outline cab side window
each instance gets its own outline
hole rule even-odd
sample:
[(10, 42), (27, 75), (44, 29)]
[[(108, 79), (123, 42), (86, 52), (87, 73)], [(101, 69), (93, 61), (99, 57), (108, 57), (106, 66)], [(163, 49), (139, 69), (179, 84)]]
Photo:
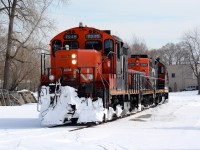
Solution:
[(106, 57), (111, 50), (113, 53), (114, 49), (114, 43), (112, 39), (106, 39), (104, 42), (104, 55), (106, 55)]
[(62, 46), (62, 42), (59, 40), (54, 40), (52, 43), (52, 53), (55, 58), (55, 55), (56, 51), (61, 50)]
[(116, 43), (117, 54), (117, 58), (120, 59), (120, 43)]

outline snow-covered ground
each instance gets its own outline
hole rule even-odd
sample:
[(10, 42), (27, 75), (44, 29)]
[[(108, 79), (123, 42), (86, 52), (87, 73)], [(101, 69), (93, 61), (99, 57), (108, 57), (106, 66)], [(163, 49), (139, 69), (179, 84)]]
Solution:
[(42, 127), (38, 118), (37, 105), (35, 104), (31, 104), (13, 107), (0, 107), (0, 150), (38, 150), (36, 149), (45, 150), (65, 150), (69, 149), (86, 150), (122, 150), (129, 149), (127, 150), (148, 149), (200, 149), (200, 96), (197, 95), (197, 91), (188, 92), (170, 93), (169, 103), (153, 108), (144, 111), (135, 115), (109, 123), (90, 128), (87, 128), (71, 132), (69, 131), (80, 127), (71, 127), (67, 126), (52, 128)]

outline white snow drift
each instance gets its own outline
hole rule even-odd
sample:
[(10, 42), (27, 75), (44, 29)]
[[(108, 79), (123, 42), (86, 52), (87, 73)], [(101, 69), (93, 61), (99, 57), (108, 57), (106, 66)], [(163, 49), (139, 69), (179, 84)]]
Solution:
[[(108, 110), (103, 107), (103, 103), (101, 98), (99, 98), (95, 101), (90, 98), (80, 98), (77, 96), (76, 89), (73, 88), (68, 86), (60, 87), (60, 92), (55, 94), (49, 94), (49, 87), (42, 86), (41, 99), (41, 105), (40, 116), (41, 124), (45, 126), (49, 126), (60, 125), (64, 123), (65, 123), (66, 119), (69, 120), (72, 118), (78, 118), (78, 119), (77, 123), (81, 123), (94, 122), (98, 123), (103, 121), (104, 115), (107, 120), (111, 120), (114, 114), (115, 114), (119, 117), (122, 113), (121, 106), (117, 106), (117, 108), (116, 112), (111, 108)], [(72, 106), (75, 106), (76, 111), (72, 110)]]

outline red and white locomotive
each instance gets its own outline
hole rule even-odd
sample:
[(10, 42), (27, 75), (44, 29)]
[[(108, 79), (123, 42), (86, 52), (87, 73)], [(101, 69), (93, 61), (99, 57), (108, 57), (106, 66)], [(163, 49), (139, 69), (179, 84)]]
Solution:
[[(110, 107), (116, 110), (116, 106), (120, 105), (123, 111), (126, 107), (126, 111), (130, 111), (136, 108), (141, 110), (141, 106), (147, 107), (151, 105), (155, 105), (168, 98), (168, 93), (166, 71), (165, 65), (158, 60), (154, 60), (146, 55), (140, 55), (142, 54), (128, 56), (128, 48), (120, 38), (111, 34), (109, 30), (101, 30), (91, 27), (84, 26), (81, 22), (78, 27), (69, 29), (60, 33), (53, 38), (50, 43), (50, 54), (42, 54), (41, 73), (41, 87), (49, 87), (46, 89), (50, 95), (50, 101), (59, 101), (56, 94), (60, 90), (57, 85), (63, 86), (70, 86), (77, 89), (78, 97), (90, 97), (94, 101), (101, 97), (105, 109)], [(50, 64), (48, 67), (46, 61), (47, 55), (50, 56)], [(71, 110), (76, 111), (77, 109), (76, 105), (71, 105)], [(40, 97), (40, 99), (44, 98), (44, 89)], [(69, 118), (65, 119), (69, 121)]]

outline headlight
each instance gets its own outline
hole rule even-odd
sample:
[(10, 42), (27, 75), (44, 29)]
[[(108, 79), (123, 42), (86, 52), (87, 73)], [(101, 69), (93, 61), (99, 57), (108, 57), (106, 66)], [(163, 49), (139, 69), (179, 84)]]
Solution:
[(72, 54), (71, 56), (73, 59), (76, 58), (76, 54)]
[(49, 78), (50, 81), (53, 81), (55, 79), (54, 75), (50, 75)]
[(74, 65), (78, 62), (76, 60), (72, 60), (72, 64)]
[(93, 75), (89, 74), (91, 75), (88, 75), (88, 79), (92, 81), (93, 79)]

